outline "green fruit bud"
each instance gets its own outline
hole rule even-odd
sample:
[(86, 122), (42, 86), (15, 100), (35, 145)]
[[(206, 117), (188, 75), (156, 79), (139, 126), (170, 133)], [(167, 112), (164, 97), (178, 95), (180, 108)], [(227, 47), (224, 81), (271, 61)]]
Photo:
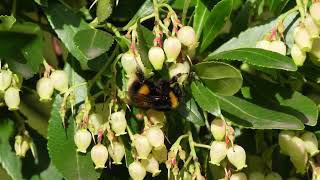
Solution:
[(265, 178), (263, 173), (256, 171), (255, 172), (251, 172), (249, 175), (249, 180), (264, 180), (264, 178)]
[(86, 153), (87, 148), (88, 148), (91, 143), (91, 141), (92, 137), (90, 132), (86, 129), (80, 129), (79, 131), (78, 129), (74, 136), (74, 141), (77, 147), (77, 151), (79, 152)]
[(135, 135), (134, 136), (134, 145), (136, 149), (138, 156), (139, 159), (147, 159), (147, 158), (150, 153), (152, 149), (152, 147), (149, 142), (147, 137), (146, 137), (142, 135), (137, 134)]
[(220, 162), (226, 157), (227, 153), (227, 144), (225, 142), (221, 141), (213, 141), (211, 145), (210, 154), (210, 163), (215, 165), (220, 166)]
[(214, 119), (211, 123), (211, 132), (216, 141), (222, 141), (224, 139), (226, 131), (226, 125), (224, 121), (220, 118), (218, 118)]
[(185, 46), (189, 47), (194, 46), (197, 42), (196, 38), (196, 34), (193, 28), (189, 26), (185, 26), (183, 27), (178, 31), (177, 36), (180, 42)]
[(256, 47), (257, 48), (263, 49), (266, 50), (270, 50), (271, 42), (266, 40), (261, 40), (257, 42)]
[(230, 180), (247, 180), (246, 174), (242, 172), (238, 173), (236, 173), (231, 175)]
[(296, 169), (296, 172), (299, 173), (304, 174), (306, 171), (307, 164), (308, 158), (308, 156), (306, 152), (304, 155), (298, 156), (293, 156), (295, 157), (291, 156), (290, 159), (290, 160)]
[(54, 87), (51, 79), (44, 77), (40, 79), (39, 79), (37, 83), (36, 88), (37, 92), (40, 97), (40, 101), (50, 101), (54, 90)]
[(306, 133), (302, 134), (301, 138), (304, 142), (305, 148), (308, 153), (312, 156), (313, 156), (319, 153), (318, 146), (318, 142), (317, 138), (315, 134), (311, 132), (304, 132)]
[(285, 43), (279, 40), (274, 40), (276, 41), (272, 41), (269, 47), (269, 50), (275, 52), (276, 52), (285, 56), (286, 54), (286, 45), (284, 44)]
[(308, 14), (307, 13), (305, 20), (304, 19), (304, 24), (309, 33), (311, 37), (311, 38), (315, 38), (319, 37), (320, 28), (318, 26), (314, 21), (310, 15)]
[(282, 178), (279, 174), (275, 172), (270, 172), (272, 173), (267, 174), (264, 179), (265, 180), (282, 180)]
[(281, 153), (287, 155), (289, 155), (290, 150), (289, 145), (290, 143), (291, 145), (291, 140), (295, 135), (296, 134), (292, 131), (290, 131), (284, 130), (279, 133), (278, 140), (280, 142), (278, 142), (280, 146)]
[(8, 107), (9, 110), (15, 110), (19, 109), (20, 99), (19, 91), (20, 91), (19, 89), (14, 87), (12, 87), (8, 88), (5, 92), (4, 97), (5, 103)]
[(297, 156), (297, 158), (303, 156), (307, 153), (304, 146), (304, 141), (298, 137), (294, 136), (295, 137), (291, 138), (290, 142), (288, 144), (288, 150), (290, 157), (296, 158)]
[(106, 147), (104, 145), (100, 144), (96, 144), (91, 150), (91, 158), (95, 165), (95, 169), (101, 168), (105, 168), (105, 164), (108, 158), (108, 151)]
[(61, 70), (55, 70), (55, 71), (51, 73), (50, 78), (53, 84), (54, 89), (58, 90), (61, 93), (65, 93), (68, 89), (68, 84), (69, 82), (68, 75), (65, 71)]
[(320, 2), (317, 2), (313, 3), (310, 7), (309, 12), (310, 10), (310, 14), (314, 21), (319, 25), (320, 25)]
[(162, 127), (165, 123), (166, 120), (164, 112), (155, 110), (153, 109), (148, 109), (146, 113), (149, 121), (153, 123), (152, 124), (159, 126), (157, 127)]
[(309, 33), (305, 27), (299, 26), (294, 31), (294, 40), (295, 42), (299, 47), (302, 51), (309, 52), (311, 50), (312, 46), (312, 39)]
[(240, 146), (238, 145), (234, 145), (234, 146), (229, 148), (227, 152), (227, 155), (229, 162), (237, 168), (237, 170), (240, 170), (246, 167), (247, 167), (246, 162), (246, 153), (244, 149)]
[(146, 136), (149, 142), (153, 147), (158, 148), (164, 145), (164, 135), (162, 131), (159, 127), (154, 127), (156, 126), (149, 128), (146, 132)]
[(165, 58), (165, 55), (163, 49), (159, 47), (151, 47), (148, 52), (148, 56), (149, 60), (153, 66), (155, 70), (160, 70), (162, 69)]
[(11, 85), (12, 77), (12, 72), (10, 71), (4, 70), (0, 70), (0, 91), (4, 91)]
[(116, 164), (122, 164), (121, 162), (125, 154), (125, 148), (123, 144), (119, 142), (113, 142), (111, 146), (111, 143), (108, 147), (108, 150), (110, 155), (113, 160), (113, 163)]
[(315, 56), (316, 58), (320, 58), (320, 38), (315, 38), (313, 42), (312, 49), (311, 50), (311, 54)]
[(133, 180), (143, 180), (146, 175), (146, 171), (145, 169), (139, 161), (135, 161), (129, 165), (128, 169), (130, 176)]
[(157, 160), (152, 156), (149, 155), (148, 159), (145, 159), (141, 160), (141, 163), (146, 170), (147, 172), (152, 173), (152, 177), (154, 177), (160, 174), (161, 170), (159, 170), (159, 164)]
[(152, 156), (160, 163), (165, 162), (167, 159), (167, 153), (168, 155), (167, 149), (165, 145), (164, 145), (160, 147), (155, 149), (156, 148), (152, 149)]
[(121, 135), (126, 134), (126, 133), (125, 129), (126, 131), (127, 124), (125, 116), (125, 112), (124, 111), (120, 111), (112, 113), (110, 119), (112, 120), (110, 121), (112, 130), (116, 133), (116, 136), (120, 136)]
[(190, 66), (188, 62), (186, 61), (182, 63), (180, 63), (172, 64), (169, 68), (169, 74), (170, 78), (174, 78), (173, 77), (178, 75), (178, 74), (182, 75), (177, 79), (179, 80), (177, 80), (179, 84), (182, 84), (188, 77), (190, 70)]
[(297, 66), (302, 66), (304, 63), (306, 59), (306, 53), (299, 48), (296, 44), (294, 44), (291, 49), (291, 55), (294, 61)]
[(97, 113), (92, 113), (94, 114), (90, 114), (89, 117), (89, 124), (93, 129), (93, 131), (94, 129), (93, 134), (97, 135), (98, 132), (101, 128), (103, 131), (102, 126), (104, 121), (102, 115), (101, 115)]
[(30, 147), (28, 139), (26, 137), (19, 135), (18, 134), (15, 138), (14, 148), (17, 156), (24, 157), (25, 157), (26, 152), (30, 149)]
[(176, 62), (176, 60), (180, 53), (181, 49), (181, 44), (179, 40), (175, 37), (169, 37), (164, 41), (163, 48), (165, 52), (167, 58), (167, 62)]

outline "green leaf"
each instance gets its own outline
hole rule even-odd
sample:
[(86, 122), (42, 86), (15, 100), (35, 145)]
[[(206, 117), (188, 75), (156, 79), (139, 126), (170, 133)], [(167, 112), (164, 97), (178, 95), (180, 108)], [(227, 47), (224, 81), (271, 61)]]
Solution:
[(48, 7), (44, 9), (47, 17), (51, 26), (61, 40), (72, 55), (80, 62), (86, 64), (87, 62), (87, 58), (85, 54), (78, 48), (73, 40), (73, 39), (77, 32), (87, 29), (91, 29), (89, 25), (82, 19), (73, 13), (72, 11), (61, 4), (57, 2), (53, 1), (49, 1), (48, 3)]
[[(259, 40), (262, 40), (265, 34), (270, 32), (274, 26), (275, 28), (279, 20), (276, 19), (267, 24), (250, 28), (243, 32), (237, 37), (235, 37), (231, 39), (222, 45), (213, 52), (212, 55), (225, 51), (242, 48), (254, 48)], [(296, 21), (296, 17), (297, 13), (292, 13), (285, 18), (284, 23), (284, 27), (286, 28), (290, 27), (291, 28), (292, 23)], [(286, 38), (290, 35), (286, 35), (286, 37), (284, 38)]]
[(203, 52), (214, 40), (219, 32), (223, 27), (225, 23), (225, 19), (229, 17), (232, 11), (233, 5), (233, 0), (222, 0), (214, 6), (214, 7), (211, 11), (209, 16), (205, 23), (204, 27), (203, 28), (203, 34), (204, 34), (200, 48), (200, 52)]
[(192, 97), (191, 99), (184, 103), (179, 106), (178, 110), (179, 114), (189, 121), (193, 123), (194, 124), (201, 126), (205, 125), (205, 123), (203, 117), (200, 113), (198, 109), (197, 105), (194, 99)]
[(297, 67), (292, 59), (286, 56), (281, 55), (281, 54), (266, 50), (257, 48), (241, 48), (239, 49), (235, 49), (227, 51), (224, 51), (217, 54), (210, 54), (207, 59), (208, 60), (239, 60), (253, 65), (270, 68), (279, 69), (290, 71), (296, 71)]
[(100, 30), (94, 29), (85, 29), (87, 30), (82, 30), (77, 32), (74, 37), (74, 42), (77, 47), (82, 53), (86, 58), (88, 60), (94, 59), (107, 51), (108, 51), (111, 46), (113, 42), (113, 38), (112, 35), (106, 32)]
[(228, 64), (220, 62), (211, 61), (209, 62), (203, 62), (195, 65), (194, 67), (197, 75), (202, 81), (211, 91), (220, 95), (230, 96), (234, 94), (241, 88), (243, 79), (239, 70)]
[(207, 19), (208, 19), (210, 12), (210, 11), (206, 5), (203, 1), (204, 0), (197, 0), (197, 5), (196, 5), (194, 18), (193, 25), (194, 31), (195, 29), (197, 39), (200, 39), (201, 33)]
[(204, 110), (216, 116), (221, 116), (221, 113), (219, 104), (216, 98), (211, 91), (199, 82), (195, 81), (191, 83), (191, 86), (192, 94), (198, 105)]
[(287, 129), (300, 130), (304, 128), (303, 124), (300, 120), (293, 116), (280, 112), (261, 107), (242, 99), (238, 97), (233, 96), (225, 97), (216, 95), (219, 100), (219, 103), (222, 110), (223, 115), (233, 122), (244, 127), (255, 129)]
[(0, 122), (0, 161), (2, 168), (6, 170), (7, 173), (12, 179), (17, 180), (23, 180), (23, 177), (21, 173), (22, 169), (22, 166), (21, 161), (12, 150), (9, 140), (14, 130), (14, 125), (12, 120), (8, 119), (1, 119)]
[(96, 13), (99, 24), (100, 23), (104, 21), (111, 15), (112, 11), (112, 4), (111, 0), (98, 0)]
[[(137, 27), (138, 39), (137, 48), (140, 55), (142, 61), (145, 67), (150, 70), (154, 68), (153, 67), (150, 62), (148, 56), (148, 52), (150, 48), (149, 45), (153, 44), (153, 36), (151, 36), (149, 30), (141, 25), (139, 23)], [(152, 38), (152, 40), (150, 39)]]
[(2, 31), (9, 30), (13, 25), (16, 21), (16, 20), (13, 16), (1, 15), (0, 16), (0, 31)]
[(149, 15), (153, 13), (153, 4), (151, 0), (146, 0), (140, 8), (136, 13), (131, 19), (128, 23), (123, 29), (127, 29), (133, 25), (141, 18)]
[(63, 127), (61, 118), (59, 112), (62, 100), (62, 98), (58, 95), (57, 95), (53, 104), (51, 115), (49, 122), (48, 133), (48, 147), (49, 155), (53, 163), (60, 173), (67, 179), (97, 179), (100, 175), (95, 169), (89, 153), (84, 154), (76, 152), (76, 148), (73, 137), (75, 133), (76, 127), (74, 118), (71, 117), (67, 120), (68, 124), (66, 129)]

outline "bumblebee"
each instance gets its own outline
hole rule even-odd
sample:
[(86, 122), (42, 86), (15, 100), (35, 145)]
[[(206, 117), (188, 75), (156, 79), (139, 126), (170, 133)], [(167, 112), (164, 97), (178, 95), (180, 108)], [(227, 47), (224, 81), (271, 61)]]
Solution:
[(153, 78), (145, 79), (142, 71), (138, 69), (136, 74), (137, 78), (136, 80), (132, 82), (128, 89), (129, 101), (130, 104), (141, 108), (150, 108), (162, 111), (167, 111), (175, 109), (179, 106), (181, 95), (181, 90), (179, 86), (176, 82), (179, 75), (174, 77), (170, 80), (163, 79), (161, 78), (157, 80)]

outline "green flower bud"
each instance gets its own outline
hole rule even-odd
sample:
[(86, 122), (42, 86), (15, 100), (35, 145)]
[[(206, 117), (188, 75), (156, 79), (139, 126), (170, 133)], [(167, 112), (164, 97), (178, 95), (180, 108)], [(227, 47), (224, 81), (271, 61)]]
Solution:
[(95, 165), (95, 169), (101, 168), (105, 168), (105, 164), (108, 158), (108, 151), (106, 147), (104, 145), (100, 144), (96, 144), (91, 150), (91, 158)]
[(135, 135), (134, 136), (134, 145), (138, 155), (139, 160), (140, 159), (147, 159), (147, 158), (150, 153), (152, 149), (152, 147), (148, 140), (148, 138), (142, 135), (137, 134)]
[(167, 153), (168, 155), (167, 149), (165, 145), (161, 146), (162, 147), (152, 149), (152, 156), (160, 163), (165, 162), (167, 159)]
[(130, 176), (133, 180), (143, 180), (146, 175), (146, 170), (139, 161), (135, 161), (129, 165), (128, 169)]
[(216, 141), (222, 141), (224, 139), (226, 132), (226, 125), (224, 121), (220, 118), (218, 118), (214, 119), (211, 123), (211, 132)]
[(149, 60), (153, 66), (155, 70), (161, 70), (163, 66), (163, 64), (165, 60), (165, 55), (163, 49), (159, 47), (151, 47), (148, 52), (148, 56)]
[(236, 173), (231, 175), (230, 180), (247, 180), (246, 174), (242, 172), (238, 173)]
[(177, 75), (180, 74), (182, 75), (177, 79), (179, 80), (177, 80), (179, 84), (182, 84), (187, 78), (189, 74), (190, 70), (190, 66), (188, 62), (186, 61), (182, 63), (180, 63), (172, 64), (169, 68), (169, 74), (170, 78), (172, 78)]
[(65, 93), (68, 89), (69, 80), (68, 75), (65, 71), (61, 70), (56, 70), (51, 73), (50, 78), (52, 82), (54, 89), (58, 90), (61, 93)]
[(265, 180), (282, 180), (282, 178), (279, 174), (275, 172), (270, 172), (272, 173), (267, 174), (264, 179)]
[(312, 46), (312, 39), (309, 33), (305, 27), (299, 26), (294, 31), (294, 40), (295, 42), (299, 47), (302, 51), (309, 52), (311, 50)]
[(290, 131), (284, 130), (279, 133), (278, 140), (280, 142), (278, 142), (280, 146), (281, 153), (287, 155), (289, 155), (290, 150), (289, 145), (290, 143), (291, 145), (291, 140), (295, 135), (296, 134), (292, 131)]
[(227, 155), (229, 162), (237, 168), (237, 170), (240, 170), (246, 167), (247, 167), (246, 162), (246, 153), (244, 149), (240, 146), (238, 145), (234, 145), (234, 146), (229, 148), (227, 152)]
[(12, 72), (7, 70), (0, 70), (0, 91), (4, 91), (11, 85), (12, 77)]
[(294, 44), (291, 49), (291, 55), (294, 61), (297, 66), (302, 66), (304, 63), (306, 59), (306, 53), (299, 48), (296, 44)]
[(315, 38), (313, 42), (312, 49), (311, 50), (311, 54), (315, 56), (316, 58), (320, 58), (320, 38)]
[(44, 77), (40, 79), (39, 79), (37, 83), (36, 88), (37, 92), (40, 97), (40, 101), (50, 101), (54, 90), (54, 87), (51, 79)]
[(312, 156), (313, 156), (319, 153), (318, 146), (318, 142), (317, 138), (315, 134), (311, 132), (304, 132), (306, 133), (302, 134), (301, 138), (304, 142), (305, 148), (308, 153)]
[(30, 147), (28, 139), (26, 137), (19, 135), (18, 134), (15, 138), (14, 148), (17, 156), (21, 157), (25, 157), (26, 152), (30, 149)]
[(314, 21), (319, 25), (320, 25), (320, 2), (317, 2), (313, 3), (310, 7), (309, 12), (310, 10), (310, 14)]
[(160, 174), (161, 170), (159, 170), (159, 164), (158, 162), (153, 156), (149, 155), (148, 159), (145, 159), (141, 160), (141, 163), (146, 170), (147, 172), (152, 173), (152, 177), (154, 177)]
[(124, 111), (120, 111), (112, 113), (110, 119), (112, 120), (110, 121), (112, 130), (116, 133), (116, 136), (120, 136), (121, 135), (126, 134), (126, 133), (125, 129), (126, 131), (127, 124), (125, 116), (125, 112)]
[(20, 99), (19, 91), (21, 91), (17, 88), (15, 87), (12, 87), (8, 88), (5, 92), (4, 97), (5, 103), (8, 107), (9, 110), (15, 110), (19, 109)]
[(162, 131), (159, 127), (153, 126), (155, 127), (148, 128), (146, 132), (146, 136), (149, 142), (153, 147), (158, 148), (164, 145), (164, 135)]
[(292, 162), (296, 169), (297, 173), (304, 173), (306, 169), (307, 160), (308, 160), (307, 152), (305, 149), (305, 145), (303, 140), (297, 137), (293, 137), (290, 142), (289, 147), (288, 147), (290, 151), (289, 152), (291, 162)]
[(255, 172), (251, 172), (249, 175), (249, 180), (264, 180), (264, 178), (265, 178), (263, 173), (256, 171)]
[(286, 54), (286, 45), (284, 44), (285, 43), (279, 40), (274, 40), (276, 41), (272, 41), (269, 47), (269, 50), (275, 52), (276, 52), (285, 56)]
[(116, 164), (122, 164), (121, 162), (125, 154), (125, 148), (123, 144), (119, 142), (116, 142), (116, 141), (112, 143), (112, 145), (110, 144), (108, 148), (109, 153), (112, 159), (113, 159), (113, 163)]
[(91, 141), (92, 137), (90, 132), (86, 129), (79, 129), (81, 130), (77, 130), (74, 136), (74, 141), (77, 147), (77, 151), (79, 152), (86, 153), (87, 148), (88, 148), (91, 143)]
[(223, 141), (213, 141), (211, 145), (210, 154), (210, 163), (215, 165), (220, 166), (220, 162), (226, 157), (228, 149), (227, 148), (227, 144)]
[(180, 42), (185, 46), (189, 47), (194, 46), (197, 42), (196, 38), (196, 34), (193, 28), (189, 26), (185, 26), (183, 27), (178, 31), (177, 36)]
[(181, 42), (175, 37), (169, 37), (164, 41), (163, 48), (165, 52), (167, 58), (167, 62), (176, 62), (176, 60), (180, 53), (181, 49)]
[(314, 21), (312, 17), (308, 14), (307, 14), (304, 21), (304, 24), (309, 33), (311, 37), (311, 38), (315, 38), (319, 37), (320, 28), (318, 26)]

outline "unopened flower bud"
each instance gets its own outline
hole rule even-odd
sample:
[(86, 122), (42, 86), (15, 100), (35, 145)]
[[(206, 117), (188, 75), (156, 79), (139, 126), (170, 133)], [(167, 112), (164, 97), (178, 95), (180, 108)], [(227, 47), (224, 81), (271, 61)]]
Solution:
[(193, 28), (189, 26), (185, 26), (183, 27), (178, 31), (177, 36), (179, 40), (183, 45), (188, 47), (193, 46), (197, 43), (196, 36), (196, 34)]
[(247, 180), (246, 174), (242, 172), (238, 173), (236, 173), (231, 175), (230, 180)]
[(319, 37), (320, 28), (318, 26), (314, 21), (312, 17), (308, 14), (307, 14), (304, 21), (304, 24), (309, 33), (311, 37), (311, 38), (315, 38)]
[(30, 149), (30, 146), (27, 138), (23, 136), (19, 135), (18, 134), (15, 138), (15, 141), (14, 148), (17, 156), (24, 157), (25, 157), (26, 152)]
[(151, 47), (148, 52), (148, 57), (155, 70), (160, 70), (162, 69), (165, 58), (165, 55), (163, 49), (160, 47), (158, 47), (154, 46), (156, 47)]
[(264, 180), (264, 174), (258, 171), (254, 171), (256, 172), (251, 172), (249, 175), (249, 180)]
[(40, 101), (50, 101), (54, 90), (54, 87), (51, 79), (44, 77), (40, 79), (39, 79), (37, 83), (36, 88), (37, 92), (40, 97)]
[(139, 161), (134, 161), (134, 162), (130, 164), (128, 168), (130, 176), (133, 180), (143, 180), (146, 175), (146, 170)]
[(317, 2), (313, 3), (310, 7), (309, 12), (310, 10), (310, 14), (314, 21), (319, 25), (320, 25), (320, 2)]
[(155, 149), (156, 148), (152, 149), (152, 154), (155, 159), (160, 163), (165, 162), (167, 159), (167, 153), (168, 155), (167, 149), (165, 145), (164, 145), (160, 147)]
[(192, 177), (190, 173), (186, 171), (184, 171), (183, 176), (183, 180), (192, 180)]
[(295, 157), (291, 156), (290, 159), (290, 160), (296, 169), (296, 172), (299, 173), (304, 174), (306, 171), (307, 164), (308, 158), (308, 156), (306, 152), (304, 155), (298, 156), (293, 156)]
[(312, 39), (309, 33), (305, 27), (299, 26), (294, 31), (294, 40), (295, 42), (299, 47), (302, 51), (309, 52), (311, 50), (312, 46)]
[(272, 41), (269, 47), (269, 50), (275, 52), (276, 52), (285, 56), (286, 54), (286, 45), (284, 44), (285, 43), (279, 40), (274, 40), (276, 41)]
[(4, 91), (10, 86), (12, 79), (12, 72), (7, 70), (0, 70), (0, 91)]
[(176, 62), (176, 60), (180, 53), (181, 49), (181, 42), (175, 37), (169, 37), (164, 41), (163, 48), (165, 52), (167, 58), (167, 62)]
[(152, 124), (162, 127), (165, 123), (166, 119), (165, 120), (165, 115), (163, 111), (159, 111), (152, 109), (148, 109), (150, 110), (147, 110), (146, 114), (148, 118), (149, 121), (153, 123)]
[(79, 152), (86, 153), (87, 148), (88, 148), (91, 143), (91, 138), (92, 140), (91, 133), (86, 129), (79, 129), (81, 130), (77, 130), (74, 136), (74, 141), (77, 147), (77, 151)]
[(282, 178), (279, 174), (275, 172), (270, 172), (272, 173), (269, 173), (265, 176), (264, 180), (282, 180)]
[(311, 54), (315, 56), (316, 58), (320, 58), (320, 38), (315, 38), (313, 41), (312, 49), (311, 50)]
[(305, 155), (303, 154), (306, 154), (305, 146), (304, 145), (304, 141), (298, 137), (294, 136), (295, 137), (292, 137), (288, 144), (288, 152), (291, 158), (292, 157), (300, 157)]
[(138, 156), (138, 158), (143, 159), (147, 159), (147, 158), (150, 153), (152, 149), (152, 147), (148, 140), (148, 138), (142, 135), (137, 134), (135, 135), (134, 136), (134, 145), (136, 149)]
[(113, 159), (113, 163), (116, 164), (122, 164), (121, 162), (125, 154), (125, 148), (123, 144), (119, 142), (113, 142), (111, 146), (111, 143), (108, 148), (109, 153), (112, 159)]
[(224, 121), (220, 118), (218, 118), (214, 119), (211, 123), (211, 132), (216, 141), (222, 141), (224, 139), (226, 132), (226, 125)]
[(186, 61), (182, 63), (180, 63), (172, 64), (169, 68), (169, 74), (170, 78), (174, 78), (173, 77), (178, 75), (179, 73), (180, 75), (180, 76), (177, 81), (178, 81), (179, 84), (182, 84), (187, 78), (189, 74), (190, 70), (190, 66), (188, 62)]
[(291, 53), (292, 59), (293, 59), (295, 64), (298, 66), (302, 66), (304, 63), (306, 59), (306, 53), (299, 48), (296, 44), (294, 44), (291, 49)]
[(124, 53), (121, 58), (121, 63), (123, 68), (127, 75), (125, 76), (130, 77), (133, 75), (135, 75), (137, 68), (140, 68), (143, 72), (144, 70), (144, 68), (143, 63), (142, 63), (140, 58), (134, 56), (134, 55), (131, 51), (127, 51), (129, 52)]
[(308, 153), (312, 156), (313, 156), (319, 153), (318, 146), (318, 142), (317, 138), (315, 134), (311, 132), (304, 132), (306, 133), (302, 134), (301, 138), (304, 142), (305, 148)]
[(210, 154), (210, 163), (214, 164), (215, 165), (220, 166), (220, 162), (225, 158), (227, 154), (227, 150), (228, 151), (226, 143), (223, 141), (213, 141), (211, 145)]
[(5, 92), (4, 97), (5, 103), (8, 107), (9, 110), (15, 110), (19, 109), (20, 99), (19, 91), (21, 91), (17, 88), (15, 87), (12, 87), (8, 88)]
[(116, 136), (119, 136), (123, 134), (127, 134), (126, 133), (125, 129), (126, 131), (127, 124), (125, 116), (125, 112), (124, 111), (120, 111), (112, 113), (110, 119), (112, 120), (110, 121), (112, 130), (116, 133)]
[(271, 42), (267, 40), (261, 40), (256, 43), (256, 48), (258, 48), (266, 50), (270, 50)]
[(238, 145), (234, 145), (234, 146), (229, 148), (227, 152), (227, 156), (230, 163), (234, 165), (237, 169), (238, 170), (240, 170), (246, 167), (247, 167), (246, 162), (246, 153), (244, 149), (240, 146)]
[(164, 145), (164, 135), (162, 131), (159, 127), (153, 126), (155, 127), (152, 127), (148, 129), (147, 129), (146, 133), (146, 137), (147, 137), (149, 142), (153, 147), (158, 148)]
[(69, 82), (68, 75), (65, 71), (61, 70), (56, 70), (51, 73), (50, 78), (53, 84), (54, 89), (58, 90), (60, 93), (64, 93), (68, 90), (68, 86)]
[(103, 118), (100, 114), (96, 113), (92, 113), (94, 114), (90, 114), (89, 119), (89, 124), (93, 129), (93, 134), (97, 135), (97, 134), (100, 128), (101, 130), (103, 122)]
[(153, 156), (149, 155), (148, 159), (145, 159), (141, 160), (141, 163), (146, 170), (147, 172), (152, 173), (152, 177), (158, 176), (161, 171), (160, 169), (159, 171), (159, 164), (158, 162)]
[(95, 169), (101, 168), (105, 168), (105, 164), (108, 158), (108, 151), (106, 147), (104, 145), (100, 144), (96, 144), (91, 150), (91, 158), (95, 165)]
[(291, 143), (291, 139), (295, 136), (295, 133), (292, 131), (284, 130), (279, 133), (278, 139), (281, 152), (282, 153), (286, 155), (289, 155), (290, 149), (289, 144)]

